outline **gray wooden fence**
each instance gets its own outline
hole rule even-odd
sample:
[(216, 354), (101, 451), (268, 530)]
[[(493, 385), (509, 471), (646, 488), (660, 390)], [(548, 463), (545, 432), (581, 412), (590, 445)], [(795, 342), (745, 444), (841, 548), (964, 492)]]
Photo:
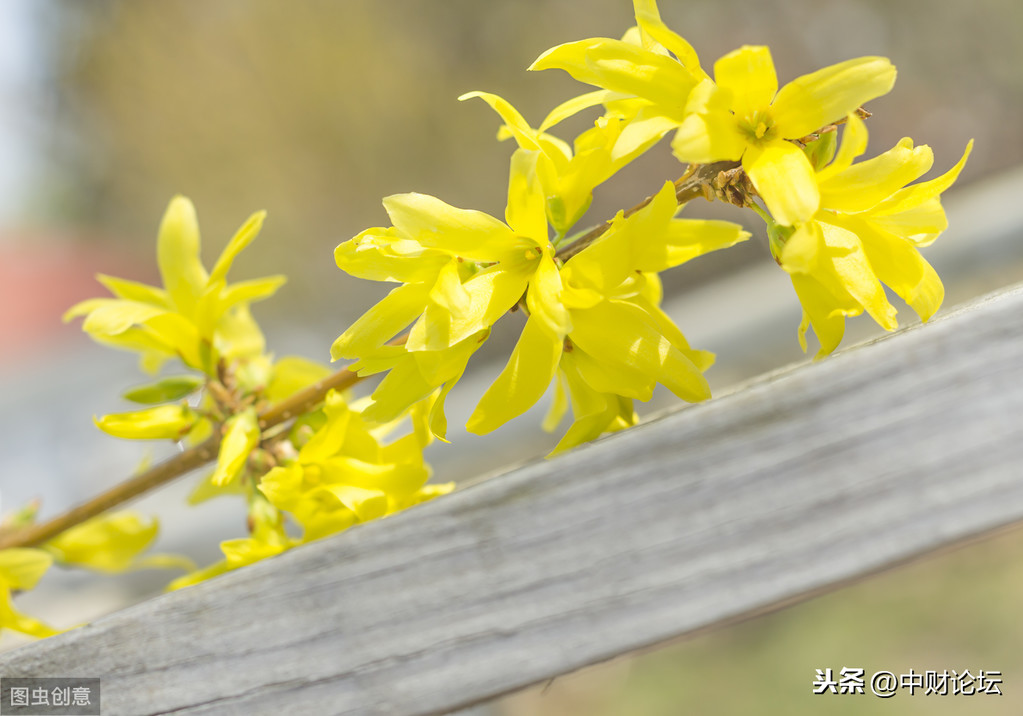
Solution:
[(186, 590), (152, 599), (80, 629), (0, 655), (0, 676), (74, 676), (102, 678), (103, 714), (435, 714), (455, 710), (626, 652), (777, 608), (926, 553), (982, 536), (1023, 519), (1023, 286), (913, 328), (798, 369), (776, 373), (703, 405), (688, 407), (551, 460), (535, 462), (386, 520), (371, 523)]

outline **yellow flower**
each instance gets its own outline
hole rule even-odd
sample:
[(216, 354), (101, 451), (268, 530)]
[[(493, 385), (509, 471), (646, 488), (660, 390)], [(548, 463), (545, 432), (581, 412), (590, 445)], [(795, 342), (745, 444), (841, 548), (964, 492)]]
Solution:
[(565, 104), (563, 114), (570, 114), (585, 106), (597, 103), (615, 107), (628, 121), (613, 149), (612, 158), (616, 160), (640, 152), (668, 132), (681, 124), (685, 117), (689, 93), (707, 76), (701, 67), (697, 53), (687, 41), (664, 25), (654, 0), (633, 0), (637, 24), (621, 40), (594, 38), (559, 45), (544, 53), (530, 66), (529, 70), (562, 69), (579, 81), (604, 88), (604, 93), (591, 93)]
[(809, 219), (817, 209), (820, 198), (810, 162), (799, 146), (792, 142), (846, 116), (868, 101), (889, 92), (894, 83), (897, 71), (885, 57), (863, 57), (836, 64), (798, 78), (780, 89), (769, 49), (762, 46), (745, 46), (717, 60), (714, 67), (715, 81), (706, 80), (693, 90), (686, 108), (686, 115), (672, 143), (675, 154), (682, 162), (699, 163), (741, 159), (743, 168), (777, 222), (788, 226)]
[(83, 330), (98, 342), (141, 353), (142, 368), (154, 374), (166, 359), (179, 358), (190, 367), (215, 378), (218, 359), (261, 354), (263, 348), (262, 335), (248, 311), (248, 304), (271, 296), (284, 281), (283, 275), (229, 284), (225, 278), (235, 258), (258, 234), (266, 212), (253, 214), (230, 241), (208, 274), (201, 262), (199, 229), (194, 208), (188, 199), (177, 195), (170, 203), (159, 230), (157, 250), (163, 289), (101, 274), (98, 278), (116, 297), (90, 299), (75, 305), (65, 313), (64, 320), (85, 316)]
[(195, 568), (188, 558), (167, 554), (155, 554), (140, 556), (156, 538), (158, 531), (157, 520), (146, 521), (134, 512), (117, 512), (102, 515), (70, 528), (45, 544), (44, 549), (56, 558), (59, 563), (78, 566), (106, 573), (116, 573), (128, 570), (148, 568), (179, 568), (190, 570)]
[(814, 176), (821, 199), (819, 208), (808, 222), (800, 223), (780, 247), (773, 247), (780, 264), (789, 274), (804, 310), (798, 338), (806, 351), (805, 332), (811, 325), (820, 343), (819, 359), (835, 349), (844, 334), (844, 317), (858, 315), (865, 311), (887, 331), (897, 328), (896, 309), (890, 304), (882, 284), (887, 285), (925, 321), (937, 311), (945, 294), (939, 277), (917, 250), (932, 243), (948, 224), (938, 196), (956, 180), (972, 148), (972, 140), (958, 163), (942, 176), (926, 182), (905, 186), (930, 170), (934, 155), (927, 145), (915, 147), (911, 139), (903, 139), (892, 149), (872, 159), (853, 164), (853, 160), (866, 150), (867, 132), (863, 122), (851, 114), (841, 146), (833, 161)]
[(196, 584), (227, 572), (279, 554), (298, 544), (298, 540), (291, 538), (286, 534), (280, 513), (258, 495), (249, 503), (250, 537), (223, 541), (219, 546), (226, 559), (185, 575), (173, 581), (167, 586), (167, 590), (171, 591)]
[(326, 396), (323, 409), (324, 423), (301, 448), (293, 462), (273, 469), (262, 478), (258, 488), (274, 507), (292, 515), (304, 531), (302, 542), (309, 541), (343, 530), (355, 524), (379, 518), (438, 493), (438, 486), (425, 486), (431, 471), (423, 461), (422, 450), (431, 437), (424, 424), (430, 408), (425, 404), (413, 413), (413, 432), (385, 445), (381, 442), (396, 425), (371, 426), (334, 391)]
[(622, 153), (619, 140), (629, 123), (625, 116), (605, 115), (596, 121), (595, 126), (585, 131), (574, 140), (574, 148), (545, 131), (572, 114), (598, 101), (607, 101), (608, 93), (595, 93), (578, 98), (555, 108), (541, 124), (539, 129), (533, 129), (512, 105), (499, 96), (482, 92), (473, 92), (461, 95), (460, 100), (479, 97), (489, 104), (505, 121), (498, 138), (514, 137), (520, 149), (539, 151), (536, 169), (546, 202), (547, 218), (559, 237), (564, 237), (581, 218), (591, 203), (593, 190), (657, 141), (660, 135), (645, 137)]
[(60, 631), (18, 611), (14, 607), (12, 599), (12, 590), (28, 590), (34, 587), (53, 562), (53, 557), (43, 550), (24, 548), (0, 549), (0, 634), (4, 628), (41, 638), (60, 633)]
[[(481, 212), (458, 209), (427, 195), (407, 194), (388, 197), (383, 203), (394, 225), (388, 229), (372, 229), (339, 246), (335, 253), (339, 267), (356, 275), (404, 282), (353, 324), (332, 346), (332, 358), (359, 358), (352, 369), (363, 375), (391, 370), (373, 394), (374, 403), (365, 414), (378, 422), (392, 419), (439, 387), (446, 392), (462, 374), (469, 357), (487, 337), (490, 327), (524, 296), (531, 312), (554, 332), (566, 330), (567, 313), (555, 300), (562, 287), (547, 224), (544, 193), (536, 172), (539, 151), (518, 149), (512, 157), (505, 223)], [(385, 342), (411, 323), (411, 329), (403, 346), (385, 346)], [(433, 421), (437, 427), (443, 424), (442, 414)]]
[[(649, 400), (657, 383), (663, 384), (684, 400), (699, 401), (710, 396), (702, 371), (713, 361), (709, 353), (692, 350), (679, 330), (659, 308), (660, 286), (656, 274), (709, 251), (727, 247), (750, 236), (730, 222), (674, 219), (678, 209), (674, 185), (668, 181), (647, 206), (627, 218), (620, 212), (607, 232), (598, 240), (568, 260), (561, 271), (562, 290), (558, 294), (538, 297), (530, 305), (530, 317), (505, 369), (480, 400), (466, 427), (473, 433), (488, 433), (537, 403), (560, 368), (578, 408), (574, 432), (590, 436), (598, 422), (601, 430), (619, 421), (624, 426), (634, 421), (630, 399)], [(562, 330), (555, 330), (533, 310), (542, 302), (552, 300), (570, 317)]]

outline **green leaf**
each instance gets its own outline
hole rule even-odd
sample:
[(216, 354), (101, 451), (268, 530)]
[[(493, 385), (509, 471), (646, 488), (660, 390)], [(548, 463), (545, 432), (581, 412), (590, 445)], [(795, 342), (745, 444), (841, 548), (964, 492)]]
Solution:
[(199, 389), (204, 384), (204, 378), (188, 375), (170, 376), (148, 384), (142, 385), (126, 391), (123, 395), (125, 399), (141, 404), (152, 405), (181, 399)]

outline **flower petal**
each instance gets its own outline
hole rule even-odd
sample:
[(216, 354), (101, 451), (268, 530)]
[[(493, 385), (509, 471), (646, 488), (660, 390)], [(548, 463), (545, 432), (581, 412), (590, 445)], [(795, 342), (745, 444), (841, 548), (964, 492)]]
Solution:
[(896, 77), (896, 69), (886, 57), (861, 57), (839, 63), (800, 77), (782, 87), (775, 98), (772, 112), (776, 126), (783, 137), (789, 139), (798, 139), (845, 117), (869, 101), (885, 94), (893, 87)]
[[(548, 242), (545, 193), (536, 172), (537, 161), (540, 155), (538, 151), (519, 149), (514, 152), (511, 162), (506, 217), (507, 224), (517, 236), (528, 238), (540, 246), (545, 246)], [(508, 250), (514, 249), (513, 241), (505, 243)]]
[(220, 280), (226, 280), (226, 275), (238, 254), (251, 243), (258, 234), (266, 217), (265, 210), (252, 214), (232, 238), (222, 252), (209, 276), (208, 282), (214, 282)]
[(890, 150), (874, 158), (855, 164), (823, 181), (818, 178), (822, 207), (846, 213), (855, 213), (867, 210), (879, 204), (903, 187), (928, 171), (933, 163), (933, 153), (928, 146), (913, 147), (912, 140), (905, 138)]
[(709, 163), (719, 161), (736, 161), (742, 156), (747, 144), (745, 136), (741, 133), (735, 118), (726, 108), (717, 106), (726, 95), (708, 81), (693, 91), (694, 96), (702, 92), (718, 93), (718, 99), (708, 98), (708, 102), (712, 105), (706, 112), (688, 114), (680, 125), (671, 145), (674, 154), (681, 162), (696, 163)]
[(159, 229), (157, 251), (159, 268), (164, 286), (177, 309), (185, 315), (189, 315), (199, 297), (205, 289), (208, 279), (207, 274), (200, 261), (200, 235), (194, 205), (184, 196), (176, 196), (172, 200), (163, 218)]
[(387, 196), (383, 201), (386, 210), (394, 226), (424, 247), (440, 249), (453, 255), (479, 262), (496, 262), (506, 255), (510, 243), (514, 243), (513, 233), (504, 223), (482, 212), (453, 207), (434, 197), (416, 193)]
[(759, 146), (750, 145), (742, 159), (743, 167), (774, 218), (780, 224), (790, 226), (809, 220), (820, 206), (820, 196), (813, 168), (803, 151), (793, 144), (782, 139)]
[(473, 98), (480, 98), (499, 114), (521, 148), (532, 150), (539, 150), (538, 137), (539, 132), (531, 128), (524, 118), (508, 101), (497, 95), (485, 92), (473, 91), (459, 96), (457, 100), (462, 101)]
[(371, 308), (346, 330), (334, 343), (331, 348), (332, 361), (342, 358), (357, 358), (383, 345), (415, 320), (425, 309), (430, 287), (424, 284), (407, 284), (394, 289), (383, 299)]
[(769, 106), (778, 90), (778, 81), (769, 48), (765, 46), (752, 46), (746, 45), (720, 58), (714, 65), (715, 80), (718, 86), (730, 92), (732, 96), (731, 107), (737, 117), (746, 117)]
[(680, 119), (689, 93), (698, 82), (695, 75), (673, 59), (623, 41), (604, 38), (594, 38), (556, 46), (543, 54), (528, 68), (534, 70), (561, 68), (579, 81), (613, 91), (638, 96), (659, 105), (666, 114), (671, 114)]
[(963, 168), (972, 150), (973, 141), (971, 138), (962, 157), (952, 169), (935, 179), (910, 186), (900, 190), (879, 206), (872, 213), (879, 215), (884, 215), (907, 211), (915, 208), (937, 197), (952, 185)]
[(539, 318), (534, 315), (529, 318), (505, 368), (483, 395), (466, 424), (466, 429), (475, 434), (486, 434), (525, 412), (537, 402), (547, 389), (555, 374), (562, 351), (563, 340), (550, 332)]
[(633, 0), (634, 12), (637, 24), (641, 31), (675, 55), (679, 62), (690, 71), (702, 79), (706, 76), (701, 67), (697, 53), (688, 41), (667, 27), (662, 21), (655, 0)]

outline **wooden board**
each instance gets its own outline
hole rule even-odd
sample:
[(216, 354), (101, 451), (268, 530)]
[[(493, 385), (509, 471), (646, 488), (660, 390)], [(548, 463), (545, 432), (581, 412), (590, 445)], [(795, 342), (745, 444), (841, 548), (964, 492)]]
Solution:
[(431, 714), (454, 710), (631, 650), (754, 614), (1023, 519), (1023, 288), (1017, 288), (931, 323), (752, 384), (733, 394), (679, 411), (552, 460), (537, 462), (384, 521), (372, 523), (190, 589), (153, 599), (76, 631), (0, 655), (0, 676), (101, 676), (104, 714), (206, 713)]

